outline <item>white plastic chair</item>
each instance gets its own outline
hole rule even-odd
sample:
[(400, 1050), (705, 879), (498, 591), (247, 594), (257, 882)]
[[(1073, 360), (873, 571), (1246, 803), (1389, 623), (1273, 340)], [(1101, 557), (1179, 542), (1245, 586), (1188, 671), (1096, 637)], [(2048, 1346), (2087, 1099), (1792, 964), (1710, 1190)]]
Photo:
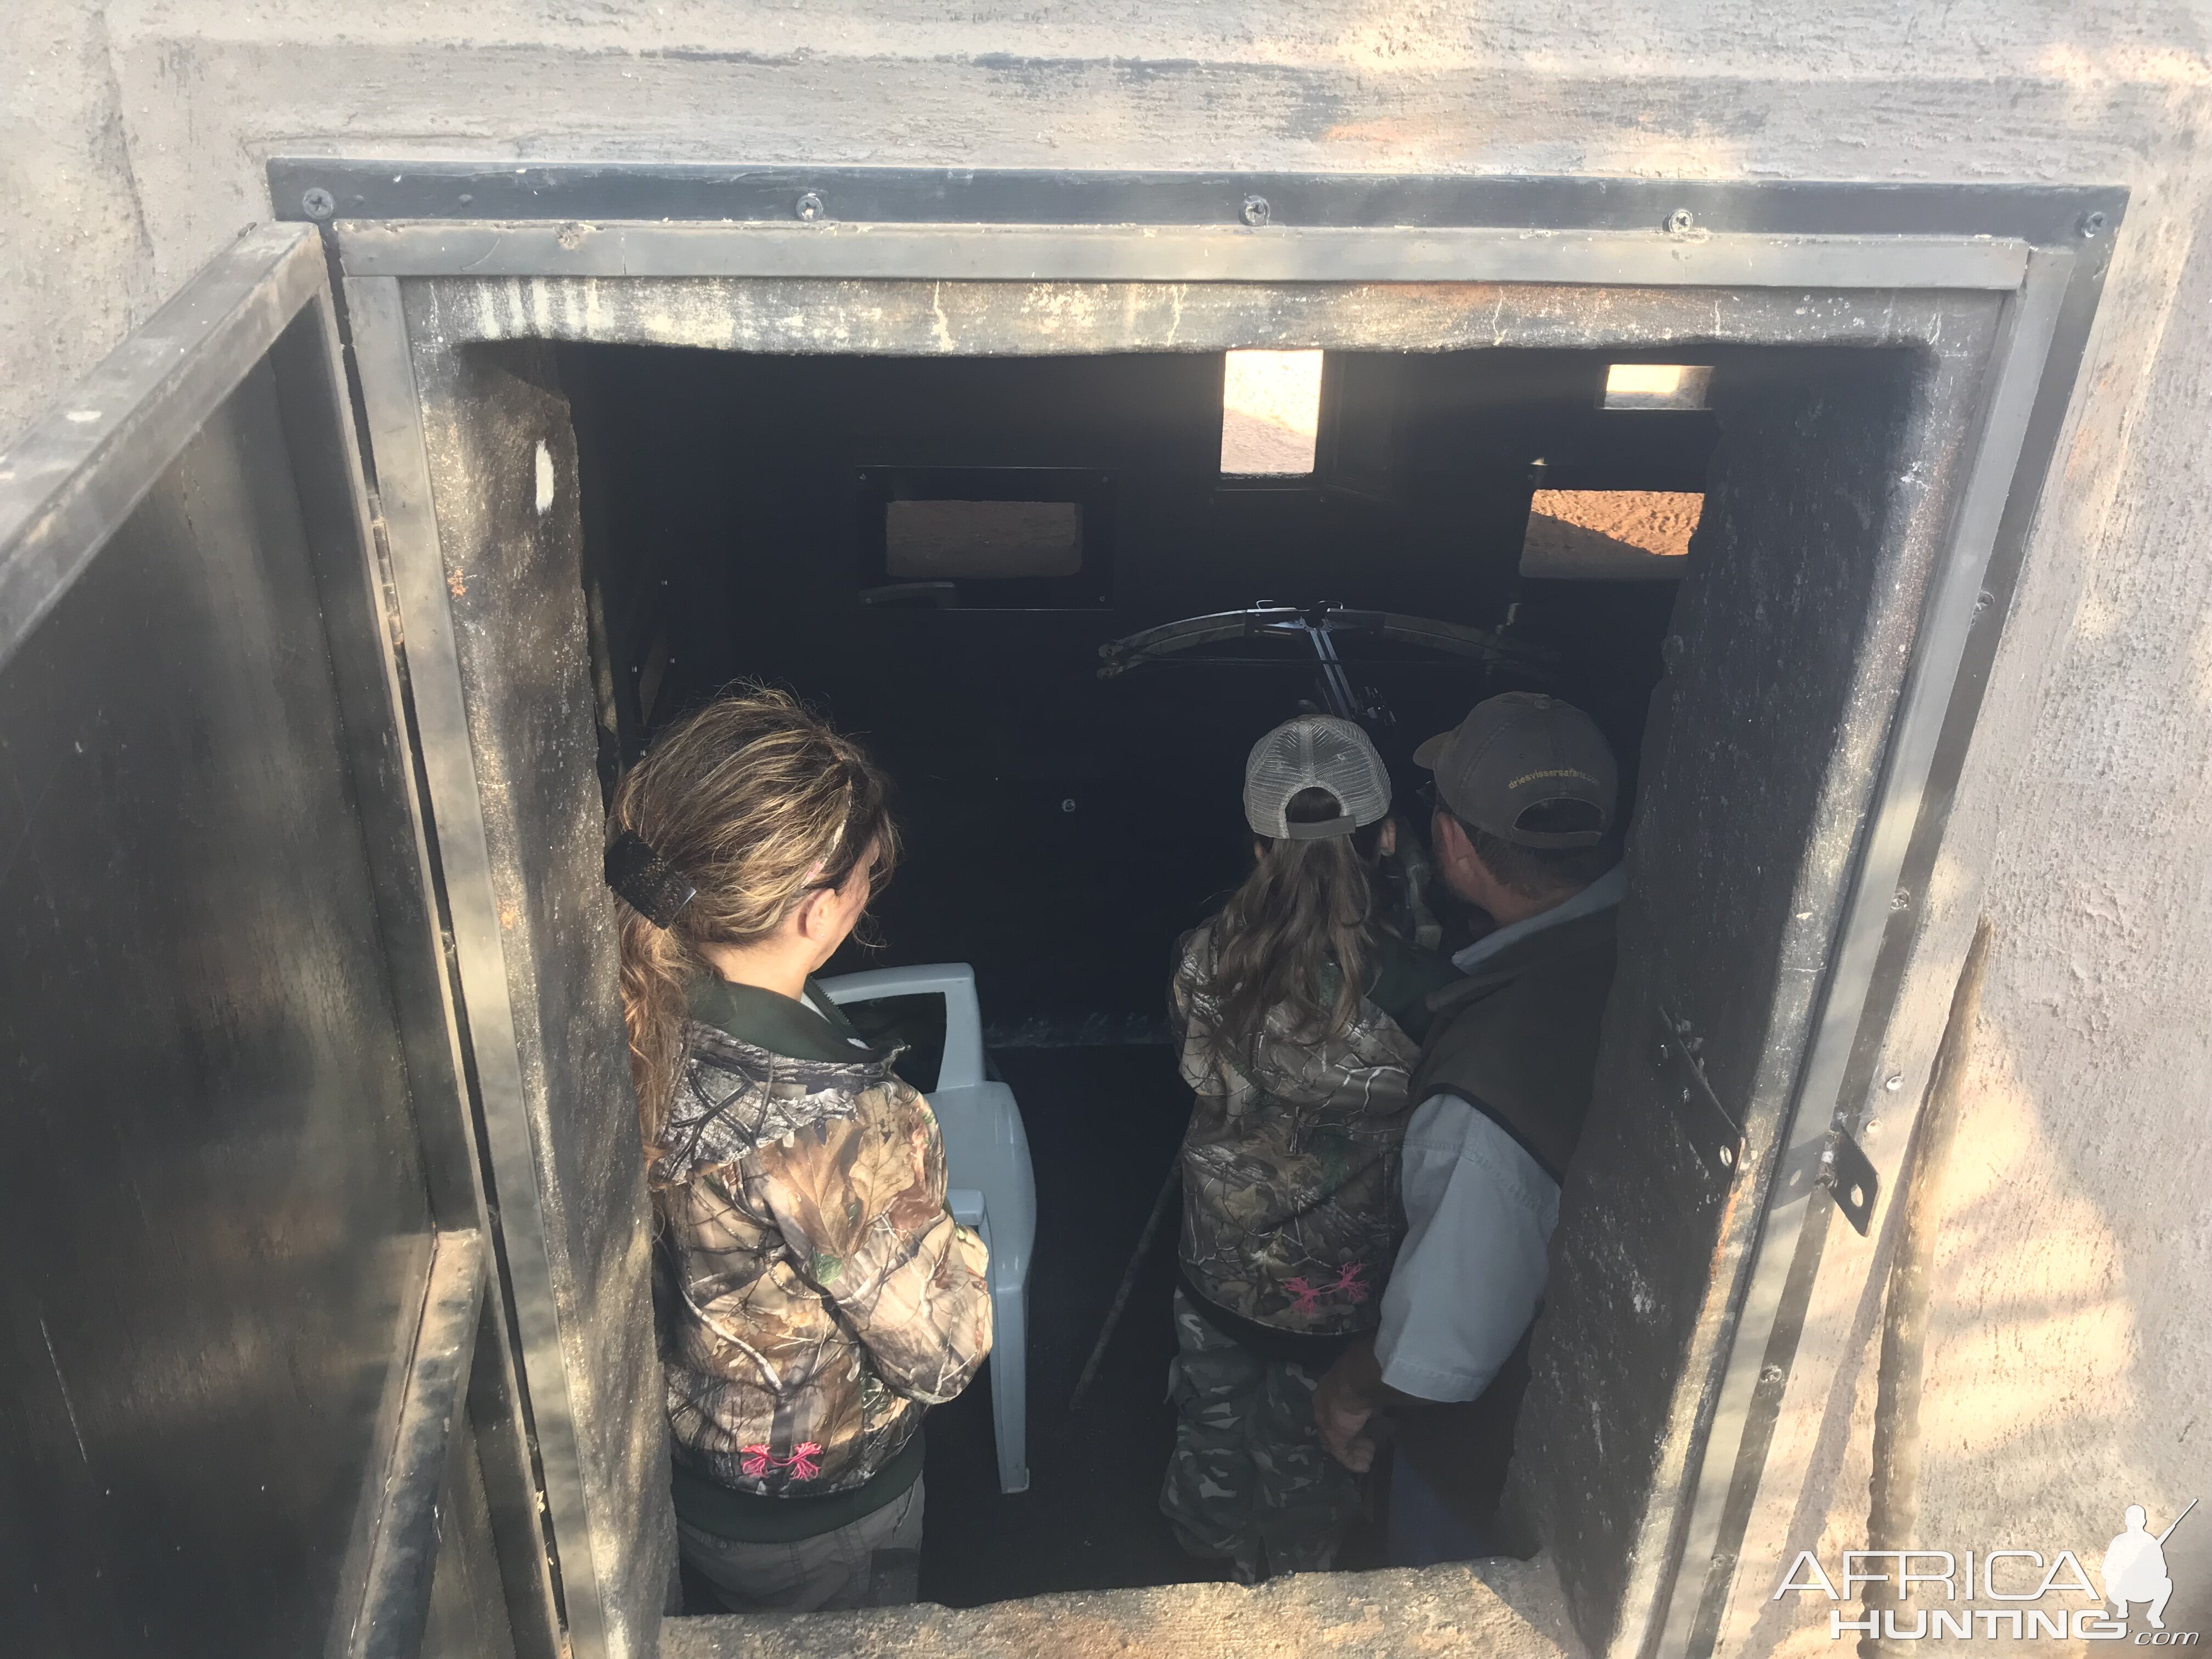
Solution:
[(981, 1016), (972, 969), (963, 963), (869, 970), (822, 981), (821, 988), (838, 1005), (929, 994), (945, 998), (945, 1042), (937, 1088), (927, 1097), (940, 1127), (947, 1163), (950, 1206), (956, 1219), (981, 1234), (989, 1252), (988, 1279), (993, 1302), (994, 1332), (990, 1371), (997, 1457), (1002, 1493), (1025, 1492), (1030, 1483), (1025, 1440), (1027, 1273), (1036, 1229), (1035, 1183), (1030, 1152), (1015, 1097), (1007, 1085), (985, 1078)]

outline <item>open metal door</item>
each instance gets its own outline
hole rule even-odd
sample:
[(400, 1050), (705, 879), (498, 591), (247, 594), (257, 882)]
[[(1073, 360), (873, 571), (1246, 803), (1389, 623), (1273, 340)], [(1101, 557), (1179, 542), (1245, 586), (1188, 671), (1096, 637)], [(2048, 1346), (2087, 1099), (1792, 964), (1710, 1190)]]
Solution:
[(486, 1209), (378, 558), (363, 492), (322, 249), (313, 230), (278, 225), (252, 232), (196, 278), (0, 461), (0, 1621), (11, 1652), (556, 1656), (562, 1646)]

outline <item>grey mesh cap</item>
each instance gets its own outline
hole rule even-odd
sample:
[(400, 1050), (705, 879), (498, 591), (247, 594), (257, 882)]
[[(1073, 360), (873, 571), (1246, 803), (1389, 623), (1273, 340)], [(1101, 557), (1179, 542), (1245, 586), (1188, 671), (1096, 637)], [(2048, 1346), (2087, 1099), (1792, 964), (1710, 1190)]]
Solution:
[[(1611, 748), (1588, 714), (1555, 698), (1528, 692), (1511, 692), (1478, 703), (1455, 730), (1430, 738), (1414, 751), (1415, 763), (1435, 772), (1437, 793), (1454, 816), (1508, 842), (1540, 849), (1596, 845), (1613, 826), (1619, 774)], [(1560, 803), (1581, 803), (1595, 810), (1595, 824), (1572, 828), (1538, 827), (1554, 815), (1531, 811)]]
[[(1267, 732), (1252, 748), (1247, 761), (1243, 800), (1247, 821), (1255, 833), (1272, 839), (1317, 840), (1348, 835), (1387, 816), (1392, 793), (1387, 770), (1367, 734), (1352, 721), (1334, 716), (1306, 714), (1286, 722)], [(1286, 813), (1292, 798), (1308, 789), (1323, 790), (1338, 803), (1338, 815), (1322, 822), (1291, 823)]]

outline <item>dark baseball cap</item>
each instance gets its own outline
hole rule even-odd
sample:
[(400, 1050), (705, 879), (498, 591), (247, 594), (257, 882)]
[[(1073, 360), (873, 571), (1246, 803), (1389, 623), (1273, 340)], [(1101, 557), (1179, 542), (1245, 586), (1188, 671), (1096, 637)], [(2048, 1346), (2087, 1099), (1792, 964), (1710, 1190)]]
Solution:
[(1454, 816), (1508, 842), (1540, 849), (1596, 845), (1613, 829), (1618, 787), (1618, 766), (1607, 743), (1589, 714), (1558, 699), (1535, 693), (1511, 692), (1492, 697), (1475, 706), (1455, 730), (1427, 739), (1413, 754), (1415, 763), (1435, 772), (1437, 794)]

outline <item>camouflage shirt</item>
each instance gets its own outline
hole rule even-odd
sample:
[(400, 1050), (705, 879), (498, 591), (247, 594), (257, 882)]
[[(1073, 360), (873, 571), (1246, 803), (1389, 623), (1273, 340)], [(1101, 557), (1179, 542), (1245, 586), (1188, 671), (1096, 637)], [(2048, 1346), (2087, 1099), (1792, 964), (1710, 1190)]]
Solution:
[(686, 1061), (650, 1182), (674, 1290), (663, 1326), (669, 1419), (678, 1456), (735, 1492), (769, 1496), (844, 1492), (862, 1486), (913, 1438), (926, 1407), (956, 1397), (983, 1362), (993, 1336), (984, 1244), (947, 1211), (945, 1156), (927, 1103), (890, 1070), (891, 1054), (860, 1046), (847, 1024), (771, 992), (717, 981), (694, 987)]
[[(1208, 1299), (1237, 1316), (1288, 1331), (1330, 1335), (1371, 1328), (1377, 1322), (1382, 1286), (1405, 1229), (1399, 1182), (1401, 1146), (1410, 1110), (1407, 1087), (1420, 1049), (1406, 1030), (1370, 995), (1342, 1036), (1318, 1042), (1291, 1035), (1286, 1010), (1273, 1010), (1251, 1054), (1218, 1032), (1212, 929), (1202, 927), (1184, 939), (1170, 989), (1170, 1013), (1181, 1042), (1180, 1072), (1196, 1096), (1182, 1153), (1184, 1200), (1180, 1259), (1192, 1284)], [(1439, 959), (1432, 970), (1391, 969), (1393, 984), (1449, 978)], [(1390, 939), (1386, 947), (1399, 956), (1412, 950)]]

